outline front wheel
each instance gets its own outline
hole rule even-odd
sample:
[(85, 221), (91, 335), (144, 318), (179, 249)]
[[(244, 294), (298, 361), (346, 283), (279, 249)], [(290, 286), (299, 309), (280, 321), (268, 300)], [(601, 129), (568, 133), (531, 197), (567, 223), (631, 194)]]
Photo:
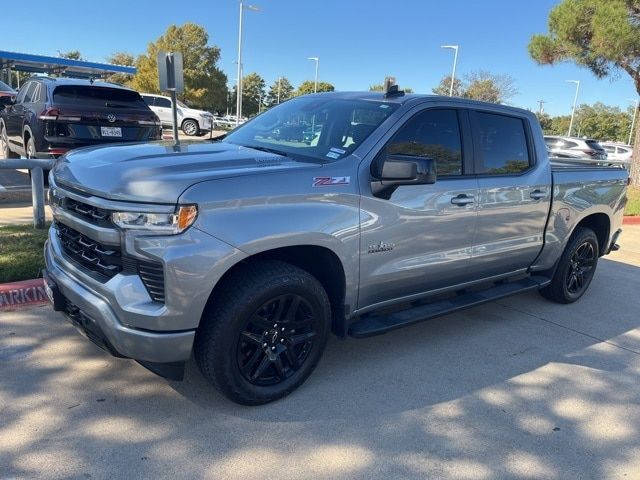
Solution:
[(589, 286), (595, 273), (599, 256), (599, 246), (597, 237), (591, 229), (584, 227), (577, 227), (570, 239), (559, 261), (557, 268), (550, 284), (539, 291), (546, 299), (565, 304), (575, 302), (583, 295)]
[(198, 123), (194, 120), (190, 119), (187, 119), (182, 123), (182, 127), (181, 127), (184, 133), (189, 136), (195, 136), (199, 135), (200, 131)]
[(3, 122), (0, 126), (0, 152), (5, 159), (19, 158), (19, 155), (11, 151), (9, 147), (9, 142), (7, 133)]
[(303, 383), (312, 372), (322, 356), (329, 335), (331, 310), (327, 295), (321, 284), (309, 273), (295, 266), (280, 261), (264, 261), (247, 265), (233, 272), (221, 287), (206, 310), (197, 333), (194, 348), (195, 358), (203, 375), (225, 395), (237, 403), (248, 405), (259, 405), (284, 397)]

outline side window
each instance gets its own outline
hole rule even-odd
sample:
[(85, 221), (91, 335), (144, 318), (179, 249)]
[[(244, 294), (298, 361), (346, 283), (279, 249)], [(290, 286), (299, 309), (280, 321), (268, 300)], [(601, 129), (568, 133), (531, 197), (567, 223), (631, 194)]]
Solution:
[(27, 91), (31, 86), (33, 82), (28, 82), (21, 87), (16, 97), (16, 103), (22, 103), (24, 99), (25, 95)]
[(530, 165), (530, 161), (524, 122), (521, 118), (483, 112), (475, 112), (476, 141), (480, 156), (479, 173), (492, 174), (508, 174), (519, 173), (528, 169)]
[(155, 97), (155, 106), (159, 107), (170, 108), (171, 108), (171, 101), (168, 99), (160, 97)]
[(154, 104), (154, 99), (155, 97), (144, 95), (142, 95), (142, 97), (147, 106), (153, 106)]
[(436, 161), (436, 168), (438, 176), (457, 175), (462, 175), (462, 151), (460, 131), (457, 112), (453, 110), (441, 109), (431, 109), (420, 113), (408, 120), (393, 137), (386, 146), (386, 154), (418, 156), (432, 158)]
[(575, 142), (570, 141), (566, 140), (562, 140), (562, 148), (569, 149), (577, 146), (579, 145)]
[(37, 83), (35, 82), (30, 82), (30, 83), (27, 88), (23, 99), (23, 103), (29, 103), (33, 101), (33, 99), (37, 85)]
[(32, 101), (42, 103), (46, 102), (47, 98), (46, 89), (46, 85), (42, 84), (43, 83), (38, 83)]

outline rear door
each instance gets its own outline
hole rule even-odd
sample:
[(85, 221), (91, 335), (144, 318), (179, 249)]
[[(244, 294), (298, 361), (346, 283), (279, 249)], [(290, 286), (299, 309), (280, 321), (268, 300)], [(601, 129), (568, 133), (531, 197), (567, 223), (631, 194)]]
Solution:
[(160, 119), (163, 125), (172, 125), (173, 122), (172, 117), (171, 101), (169, 99), (162, 97), (155, 97), (155, 103), (154, 101), (155, 109), (156, 113)]
[[(407, 114), (399, 128), (382, 138), (378, 152), (372, 152), (373, 159), (364, 162), (366, 170), (360, 172), (367, 183), (362, 182), (359, 309), (405, 297), (418, 296), (426, 292), (468, 281), (468, 269), (476, 226), (477, 206), (477, 179), (467, 173), (471, 170), (472, 144), (468, 129), (468, 117), (465, 111), (445, 106), (429, 108), (420, 107)], [(371, 190), (369, 165), (386, 154), (421, 156), (436, 159), (438, 180), (433, 184), (400, 186), (387, 198), (376, 197)]]
[(499, 112), (474, 110), (470, 112), (475, 151), (474, 167), (478, 182), (478, 217), (471, 266), (485, 277), (502, 274), (529, 267), (542, 248), (544, 232), (549, 211), (551, 195), (551, 171), (545, 153), (536, 151), (530, 123), (526, 116), (510, 115)]
[(15, 147), (23, 148), (22, 134), (23, 122), (27, 112), (27, 106), (30, 104), (38, 83), (30, 81), (23, 85), (19, 92), (13, 105), (7, 107), (5, 117), (6, 129), (9, 142)]

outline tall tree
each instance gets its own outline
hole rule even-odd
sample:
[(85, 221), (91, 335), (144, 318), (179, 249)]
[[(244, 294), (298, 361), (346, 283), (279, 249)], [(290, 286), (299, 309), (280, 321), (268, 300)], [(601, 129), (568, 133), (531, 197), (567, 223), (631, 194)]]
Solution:
[[(640, 96), (640, 0), (564, 0), (550, 11), (548, 22), (548, 35), (533, 35), (529, 45), (529, 53), (538, 64), (551, 65), (559, 62), (572, 61), (579, 65), (586, 67), (599, 78), (603, 78), (622, 70), (629, 75), (634, 83), (636, 91)], [(631, 177), (633, 185), (640, 185), (640, 129), (637, 129), (635, 139)]]
[(512, 97), (517, 94), (514, 79), (508, 75), (493, 74), (482, 70), (481, 71), (473, 72), (465, 76), (466, 85), (462, 97), (494, 103), (503, 103)]
[[(312, 81), (307, 80), (302, 83), (298, 88), (295, 93), (295, 95), (303, 95), (311, 93), (314, 93), (314, 89), (315, 83)], [(317, 92), (331, 92), (335, 90), (334, 86), (330, 83), (326, 82), (318, 82), (317, 88)]]
[(286, 77), (281, 77), (275, 80), (273, 84), (270, 87), (268, 92), (266, 96), (266, 100), (265, 105), (269, 107), (276, 105), (278, 101), (282, 102), (292, 97), (293, 96), (294, 88)]
[(136, 62), (137, 72), (130, 85), (140, 92), (160, 93), (159, 88), (157, 69), (157, 54), (160, 50), (181, 52), (183, 56), (183, 65), (185, 90), (182, 96), (183, 100), (200, 107), (222, 112), (226, 107), (226, 98), (227, 90), (226, 85), (227, 77), (216, 65), (220, 57), (220, 49), (216, 46), (208, 46), (209, 35), (204, 28), (193, 23), (186, 23), (180, 26), (171, 25), (162, 36), (155, 41), (148, 44), (147, 53), (139, 56)]
[[(451, 90), (451, 75), (444, 77), (440, 82), (437, 87), (433, 88), (432, 91), (434, 94), (439, 95), (448, 96)], [(458, 78), (454, 78), (453, 95), (455, 97), (462, 97), (464, 92), (463, 93), (464, 86), (462, 80)]]
[(84, 59), (81, 55), (80, 51), (76, 50), (70, 50), (72, 51), (64, 52), (63, 52), (58, 55), (62, 58), (76, 60), (84, 60)]
[(242, 97), (243, 101), (242, 108), (243, 116), (249, 117), (258, 114), (264, 106), (264, 103), (266, 99), (265, 92), (265, 80), (255, 72), (243, 77), (242, 92)]
[[(107, 57), (107, 62), (114, 65), (127, 66), (135, 66), (135, 59), (133, 55), (126, 52), (114, 52), (111, 56)], [(133, 77), (132, 75), (124, 73), (115, 73), (110, 75), (106, 79), (106, 81), (123, 85), (127, 86), (132, 81)]]

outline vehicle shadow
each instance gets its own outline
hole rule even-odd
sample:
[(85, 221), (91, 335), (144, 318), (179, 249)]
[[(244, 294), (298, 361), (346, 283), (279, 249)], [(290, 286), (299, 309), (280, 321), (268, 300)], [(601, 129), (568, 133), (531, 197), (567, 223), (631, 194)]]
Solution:
[(535, 293), (527, 293), (369, 339), (331, 340), (321, 363), (308, 381), (289, 397), (268, 405), (250, 408), (232, 404), (210, 387), (190, 360), (184, 382), (166, 382), (132, 362), (107, 357), (46, 307), (18, 315), (0, 316), (0, 477), (26, 476), (115, 478), (157, 475), (218, 478), (241, 477), (265, 478), (265, 472), (276, 471), (279, 478), (309, 477), (398, 478), (422, 477), (595, 478), (631, 474), (640, 426), (640, 364), (639, 267), (602, 259), (590, 290), (578, 303), (566, 306), (552, 304)]

